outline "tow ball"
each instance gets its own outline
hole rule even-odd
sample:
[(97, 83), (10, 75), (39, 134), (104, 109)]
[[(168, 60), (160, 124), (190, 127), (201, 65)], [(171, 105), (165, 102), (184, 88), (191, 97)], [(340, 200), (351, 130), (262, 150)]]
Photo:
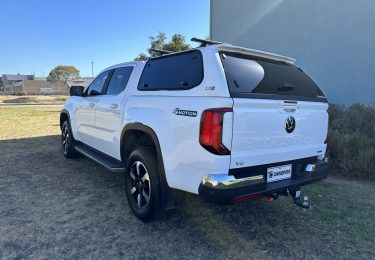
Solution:
[(305, 209), (309, 209), (310, 207), (310, 202), (308, 197), (306, 196), (304, 196), (303, 200), (301, 197), (301, 193), (300, 189), (294, 189), (290, 188), (289, 191), (293, 199), (294, 203), (295, 204), (300, 207), (304, 208)]

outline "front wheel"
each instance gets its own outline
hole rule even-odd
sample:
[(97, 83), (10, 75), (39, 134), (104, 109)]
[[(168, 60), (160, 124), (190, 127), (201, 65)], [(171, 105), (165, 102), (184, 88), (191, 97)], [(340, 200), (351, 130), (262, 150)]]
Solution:
[(135, 215), (141, 220), (146, 222), (151, 220), (160, 215), (162, 211), (161, 207), (160, 182), (157, 160), (156, 159), (156, 154), (153, 147), (143, 146), (145, 147), (140, 147), (133, 151), (129, 157), (126, 171), (125, 182), (127, 199), (130, 207)]

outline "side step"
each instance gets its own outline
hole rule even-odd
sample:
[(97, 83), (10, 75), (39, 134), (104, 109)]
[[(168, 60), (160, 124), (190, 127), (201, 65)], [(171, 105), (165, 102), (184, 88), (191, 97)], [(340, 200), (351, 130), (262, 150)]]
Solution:
[(115, 159), (109, 156), (86, 145), (82, 144), (78, 144), (74, 147), (76, 151), (93, 160), (103, 166), (109, 171), (112, 172), (123, 172), (125, 171), (125, 167), (122, 162)]

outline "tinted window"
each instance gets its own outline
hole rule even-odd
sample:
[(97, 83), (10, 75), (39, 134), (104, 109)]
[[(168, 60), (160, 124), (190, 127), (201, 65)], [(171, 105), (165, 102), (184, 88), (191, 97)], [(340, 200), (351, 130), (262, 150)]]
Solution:
[(192, 50), (194, 51), (185, 52), (156, 58), (148, 60), (146, 64), (139, 82), (138, 87), (139, 90), (183, 90), (190, 89), (200, 84), (203, 79), (203, 62), (201, 53), (197, 50)]
[(225, 72), (230, 92), (232, 97), (250, 97), (256, 94), (265, 94), (272, 95), (276, 98), (283, 98), (282, 96), (289, 96), (284, 98), (299, 99), (301, 98), (312, 99), (325, 99), (324, 94), (316, 83), (298, 67), (292, 64), (253, 57), (237, 54), (221, 53), (221, 58)]
[(125, 89), (128, 82), (133, 69), (133, 67), (124, 67), (120, 68), (116, 68), (114, 72), (109, 83), (106, 94), (109, 95), (115, 95), (120, 93)]
[(107, 79), (110, 72), (111, 71), (106, 71), (99, 75), (90, 85), (86, 91), (87, 94), (90, 95), (97, 95), (102, 93), (102, 91)]

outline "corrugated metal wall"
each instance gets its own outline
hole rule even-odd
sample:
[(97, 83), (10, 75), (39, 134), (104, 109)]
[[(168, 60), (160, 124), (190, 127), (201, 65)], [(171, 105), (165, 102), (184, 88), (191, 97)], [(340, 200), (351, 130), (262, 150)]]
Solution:
[(212, 39), (261, 50), (273, 52), (296, 58), (298, 64), (320, 84), (327, 94), (331, 102), (348, 104), (356, 102), (369, 103), (375, 102), (375, 1), (371, 0), (271, 0), (211, 0), (211, 26), (210, 31)]

